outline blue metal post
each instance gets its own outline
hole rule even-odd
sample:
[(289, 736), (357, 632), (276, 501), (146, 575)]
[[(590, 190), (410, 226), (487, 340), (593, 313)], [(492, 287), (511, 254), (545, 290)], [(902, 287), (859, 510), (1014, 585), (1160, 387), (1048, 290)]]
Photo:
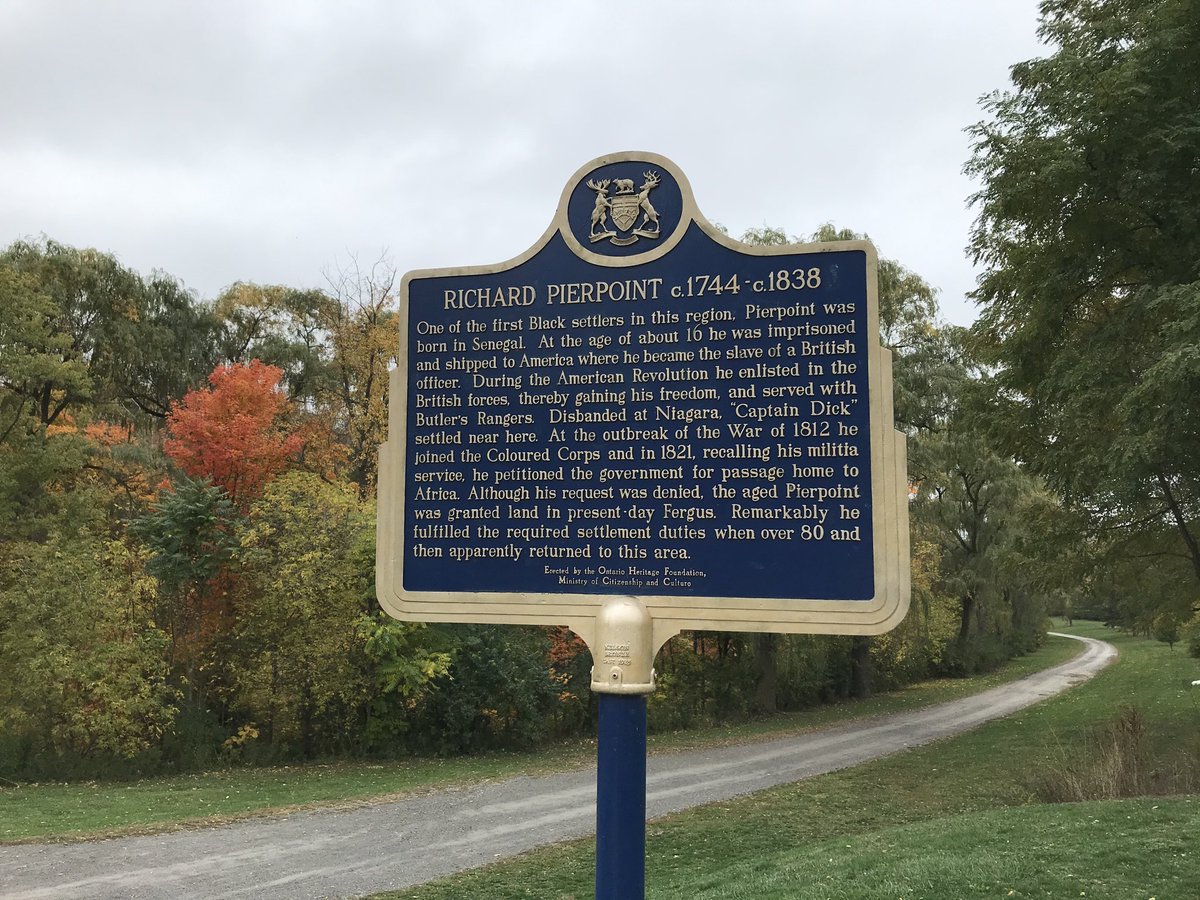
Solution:
[(643, 900), (645, 892), (646, 735), (647, 698), (644, 694), (633, 695), (600, 693), (598, 697), (599, 709), (597, 793), (596, 900)]

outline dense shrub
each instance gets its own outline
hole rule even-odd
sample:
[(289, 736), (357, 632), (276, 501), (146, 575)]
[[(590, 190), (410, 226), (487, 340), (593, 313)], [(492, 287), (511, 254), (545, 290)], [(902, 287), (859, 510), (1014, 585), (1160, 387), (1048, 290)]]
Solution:
[(432, 681), (429, 693), (415, 713), (405, 742), (412, 751), (452, 754), (505, 749), (529, 749), (551, 736), (560, 687), (547, 668), (548, 636), (542, 628), (518, 626), (456, 625), (443, 627), (454, 647), (448, 672)]
[(154, 764), (161, 739), (172, 729), (179, 695), (167, 680), (167, 639), (150, 618), (155, 582), (145, 571), (144, 558), (119, 541), (104, 540), (87, 532), (63, 532), (44, 543), (9, 544), (0, 558), (0, 694), (0, 772), (30, 777), (135, 772)]

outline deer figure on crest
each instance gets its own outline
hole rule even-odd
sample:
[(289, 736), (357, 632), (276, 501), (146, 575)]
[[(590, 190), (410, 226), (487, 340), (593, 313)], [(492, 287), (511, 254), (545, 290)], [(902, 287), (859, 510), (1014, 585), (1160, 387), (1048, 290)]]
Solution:
[[(659, 219), (658, 214), (649, 200), (650, 191), (660, 183), (660, 177), (658, 173), (652, 170), (643, 173), (644, 181), (639, 190), (638, 197), (640, 207), (644, 215), (642, 222), (638, 228), (638, 232), (650, 237), (659, 234)], [(649, 230), (646, 226), (652, 226)]]

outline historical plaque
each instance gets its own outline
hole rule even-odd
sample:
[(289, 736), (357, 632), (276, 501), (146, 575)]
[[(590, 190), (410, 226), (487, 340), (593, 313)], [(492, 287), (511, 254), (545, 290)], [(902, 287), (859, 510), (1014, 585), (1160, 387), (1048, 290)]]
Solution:
[(859, 634), (886, 631), (903, 617), (909, 600), (905, 439), (893, 429), (889, 353), (878, 344), (876, 253), (866, 241), (761, 247), (733, 241), (699, 214), (685, 176), (665, 157), (635, 151), (602, 158), (582, 167), (565, 188), (553, 225), (526, 254), (499, 265), (410, 272), (402, 281), (401, 360), (391, 384), (390, 433), (380, 458), (378, 584), (380, 601), (394, 616), (414, 620), (567, 624), (593, 642), (594, 620), (607, 597), (637, 597), (654, 622), (655, 644), (682, 628)]

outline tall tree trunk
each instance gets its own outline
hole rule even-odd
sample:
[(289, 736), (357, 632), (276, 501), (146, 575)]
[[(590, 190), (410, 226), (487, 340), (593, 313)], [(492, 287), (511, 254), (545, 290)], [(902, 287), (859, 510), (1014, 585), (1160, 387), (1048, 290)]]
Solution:
[(873, 691), (872, 677), (871, 640), (870, 636), (856, 636), (852, 638), (850, 657), (850, 696), (857, 699), (864, 699), (870, 697)]
[(311, 684), (307, 678), (302, 685), (300, 701), (300, 721), (302, 754), (305, 759), (311, 759), (315, 754), (314, 716), (314, 699), (312, 695)]
[(961, 600), (961, 608), (959, 632), (957, 640), (959, 644), (965, 644), (970, 637), (971, 623), (975, 607), (975, 598), (972, 592), (967, 592), (962, 595)]
[(1026, 629), (1027, 609), (1028, 598), (1024, 591), (1005, 588), (1004, 593), (1005, 600), (1009, 607), (1011, 618), (1011, 632), (1018, 634), (1024, 634)]
[(771, 633), (756, 633), (753, 640), (756, 677), (755, 709), (761, 713), (774, 714), (778, 708), (778, 668), (777, 663), (778, 635)]

